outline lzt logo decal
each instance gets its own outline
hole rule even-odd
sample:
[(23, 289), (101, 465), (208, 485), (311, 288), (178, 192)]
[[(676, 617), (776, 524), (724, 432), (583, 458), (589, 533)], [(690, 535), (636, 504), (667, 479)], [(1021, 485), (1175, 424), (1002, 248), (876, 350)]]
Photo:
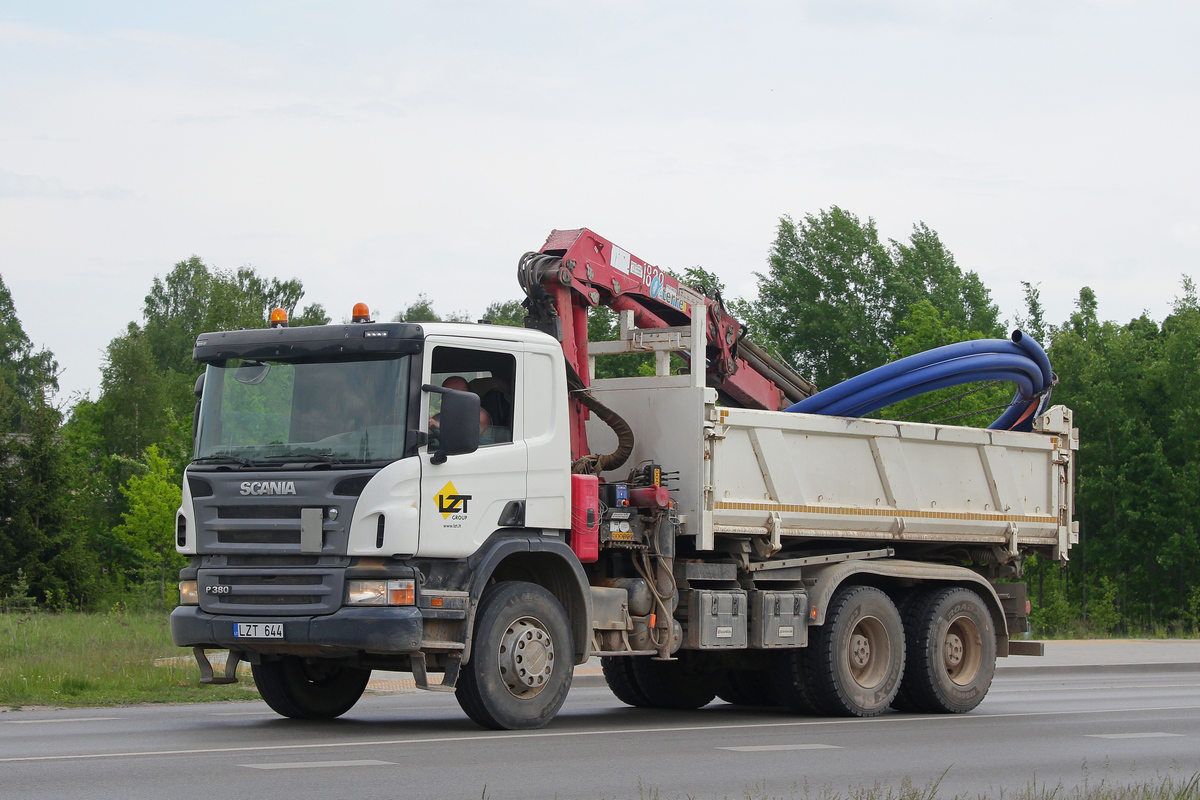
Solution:
[(447, 494), (438, 496), (439, 506), (439, 510), (444, 516), (461, 513), (466, 514), (468, 510), (468, 502), (472, 497), (469, 495)]
[(435, 497), (439, 513), (446, 519), (450, 519), (452, 515), (457, 519), (465, 519), (468, 512), (468, 502), (472, 499), (471, 495), (460, 494), (452, 482), (448, 482)]

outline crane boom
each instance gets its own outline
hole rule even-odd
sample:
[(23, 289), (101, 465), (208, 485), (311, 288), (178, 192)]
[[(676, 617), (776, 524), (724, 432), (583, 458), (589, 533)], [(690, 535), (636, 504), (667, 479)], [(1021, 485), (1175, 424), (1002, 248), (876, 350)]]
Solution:
[[(588, 229), (553, 230), (540, 251), (528, 253), (521, 260), (518, 277), (526, 294), (527, 326), (545, 330), (560, 341), (568, 361), (585, 389), (591, 381), (587, 318), (588, 308), (600, 306), (631, 313), (634, 328), (645, 330), (691, 327), (694, 314), (704, 314), (705, 345), (704, 362), (706, 385), (716, 388), (730, 406), (778, 411), (816, 392), (816, 387), (745, 338), (747, 328), (727, 311), (718, 290), (684, 286), (670, 273), (634, 255)], [(578, 408), (571, 436), (577, 458), (587, 452), (583, 410)], [(683, 355), (691, 362), (691, 352)]]

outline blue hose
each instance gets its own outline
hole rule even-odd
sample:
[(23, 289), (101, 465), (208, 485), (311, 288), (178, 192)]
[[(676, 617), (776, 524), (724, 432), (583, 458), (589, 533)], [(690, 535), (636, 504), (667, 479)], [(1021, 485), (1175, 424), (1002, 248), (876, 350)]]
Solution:
[(845, 381), (795, 404), (786, 410), (792, 412), (845, 416), (860, 416), (905, 399), (937, 389), (979, 381), (1002, 380), (1017, 383), (1017, 391), (1011, 405), (988, 428), (1030, 430), (1035, 407), (1038, 413), (1047, 406), (1054, 378), (1048, 357), (1038, 343), (1018, 330), (1013, 332), (1012, 340), (988, 339), (957, 343), (927, 351), (890, 363)]

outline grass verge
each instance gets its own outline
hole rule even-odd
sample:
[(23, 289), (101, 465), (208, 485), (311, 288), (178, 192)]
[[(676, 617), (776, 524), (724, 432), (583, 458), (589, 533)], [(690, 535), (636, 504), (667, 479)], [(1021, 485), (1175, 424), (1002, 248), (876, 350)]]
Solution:
[(96, 706), (147, 703), (169, 703), (251, 699), (257, 697), (249, 673), (242, 675), (240, 684), (198, 686), (199, 671), (190, 659), (156, 665), (156, 659), (190, 656), (190, 652), (171, 644), (167, 616), (162, 613), (102, 613), (25, 614), (0, 614), (0, 707), (18, 709), (27, 706)]
[[(918, 787), (907, 777), (898, 785), (886, 786), (881, 783), (852, 785), (841, 791), (829, 786), (815, 788), (806, 780), (803, 785), (795, 784), (785, 793), (770, 791), (765, 783), (753, 785), (734, 797), (725, 796), (720, 800), (1200, 800), (1200, 771), (1185, 777), (1159, 774), (1155, 778), (1125, 783), (1104, 778), (1098, 782), (1089, 780), (1070, 788), (1060, 783), (1052, 785), (1032, 781), (1019, 790), (1002, 789), (990, 796), (985, 793), (948, 794), (939, 788), (945, 776)], [(636, 793), (615, 800), (716, 800), (714, 796), (669, 793), (643, 784), (639, 778)], [(485, 786), (482, 796), (485, 800), (489, 797)]]

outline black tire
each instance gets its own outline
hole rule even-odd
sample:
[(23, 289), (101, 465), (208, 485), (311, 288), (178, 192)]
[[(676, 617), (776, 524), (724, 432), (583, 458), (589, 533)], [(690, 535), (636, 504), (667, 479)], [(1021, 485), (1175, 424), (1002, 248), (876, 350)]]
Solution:
[(918, 712), (919, 708), (911, 696), (910, 686), (914, 683), (908, 679), (911, 673), (910, 664), (913, 658), (914, 648), (913, 630), (916, 617), (929, 598), (930, 590), (922, 588), (911, 588), (895, 592), (891, 595), (899, 613), (905, 630), (906, 654), (904, 673), (897, 693), (891, 704), (892, 710), (904, 712)]
[(707, 705), (715, 698), (718, 681), (718, 675), (703, 668), (702, 661), (693, 651), (678, 651), (673, 661), (658, 661), (651, 658), (637, 658), (632, 665), (636, 684), (652, 707), (691, 710)]
[(570, 688), (573, 672), (574, 649), (568, 617), (557, 599), (543, 587), (527, 582), (502, 582), (489, 587), (483, 593), (477, 613), (470, 662), (463, 665), (456, 691), (456, 699), (470, 718), (483, 727), (498, 730), (534, 729), (545, 726), (559, 711)]
[(766, 671), (743, 669), (734, 669), (728, 671), (722, 684), (717, 690), (717, 697), (731, 704), (758, 707), (772, 707), (780, 705), (773, 690), (771, 675)]
[(910, 612), (907, 626), (908, 652), (903, 689), (905, 706), (912, 710), (930, 713), (964, 713), (977, 707), (989, 690), (995, 672), (996, 638), (992, 617), (978, 594), (966, 588), (954, 587), (932, 592)]
[(654, 706), (637, 684), (633, 669), (633, 660), (640, 658), (650, 658), (647, 656), (635, 656), (631, 657), (601, 657), (601, 663), (603, 674), (607, 684), (617, 699), (630, 706), (641, 708), (649, 708)]
[(279, 659), (252, 665), (252, 672), (260, 695), (271, 708), (282, 716), (297, 719), (330, 719), (338, 717), (350, 710), (362, 695), (370, 676), (370, 670), (346, 666), (318, 660), (310, 662), (295, 656), (286, 656)]
[(773, 694), (778, 700), (779, 704), (801, 714), (812, 714), (819, 713), (812, 686), (806, 670), (808, 650), (812, 645), (810, 640), (809, 648), (799, 649), (788, 649), (775, 652), (770, 673)]
[(803, 685), (808, 687), (817, 710), (830, 715), (868, 717), (880, 714), (889, 707), (899, 688), (905, 661), (905, 633), (899, 614), (891, 599), (881, 589), (865, 586), (849, 586), (841, 589), (834, 595), (826, 614), (825, 624), (811, 629), (809, 646), (803, 650)]

